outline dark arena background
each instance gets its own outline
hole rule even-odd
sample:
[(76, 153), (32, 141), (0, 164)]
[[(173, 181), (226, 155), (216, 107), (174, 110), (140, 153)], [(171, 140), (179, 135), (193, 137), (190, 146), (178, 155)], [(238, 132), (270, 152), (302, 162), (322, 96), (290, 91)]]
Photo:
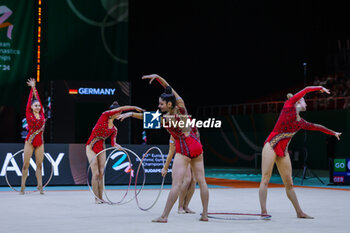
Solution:
[[(262, 232), (347, 232), (350, 206), (348, 199), (350, 188), (350, 135), (350, 35), (348, 9), (344, 1), (291, 1), (191, 0), (183, 1), (137, 0), (0, 0), (0, 200), (3, 210), (0, 214), (1, 232), (33, 232), (39, 230), (46, 232), (90, 232), (119, 230), (177, 232)], [(189, 115), (197, 121), (220, 122), (220, 127), (198, 127), (202, 146), (206, 182), (210, 188), (209, 213), (260, 213), (259, 187), (262, 176), (262, 151), (265, 141), (275, 126), (289, 93), (294, 94), (308, 86), (322, 86), (330, 90), (330, 94), (313, 92), (304, 95), (308, 110), (301, 113), (301, 117), (308, 121), (342, 133), (338, 141), (336, 137), (317, 131), (300, 130), (289, 143), (288, 150), (290, 158), (292, 182), (303, 210), (315, 218), (311, 220), (298, 219), (285, 193), (285, 187), (278, 168), (274, 167), (269, 181), (268, 210), (272, 216), (270, 220), (236, 221), (232, 218), (210, 218), (208, 223), (198, 221), (202, 208), (200, 191), (198, 182), (190, 206), (197, 214), (178, 214), (177, 202), (169, 215), (168, 226), (152, 223), (162, 212), (172, 185), (172, 161), (167, 175), (162, 180), (161, 171), (169, 151), (169, 134), (166, 129), (147, 129), (143, 121), (133, 118), (113, 121), (118, 130), (116, 141), (126, 150), (107, 151), (103, 181), (106, 199), (125, 202), (114, 205), (95, 205), (93, 192), (90, 187), (91, 173), (86, 153), (86, 143), (99, 117), (115, 100), (121, 105), (138, 106), (149, 112), (157, 112), (160, 96), (165, 90), (157, 81), (142, 80), (142, 75), (157, 74), (164, 78), (184, 101)], [(36, 190), (36, 156), (32, 156), (29, 166), (26, 195), (17, 195), (21, 187), (24, 142), (28, 132), (26, 109), (30, 89), (25, 82), (31, 77), (36, 80), (36, 87), (45, 111), (44, 158), (42, 173), (45, 195), (41, 196)], [(140, 211), (140, 206), (152, 206), (149, 211)], [(111, 148), (111, 141), (107, 138), (106, 148)]]

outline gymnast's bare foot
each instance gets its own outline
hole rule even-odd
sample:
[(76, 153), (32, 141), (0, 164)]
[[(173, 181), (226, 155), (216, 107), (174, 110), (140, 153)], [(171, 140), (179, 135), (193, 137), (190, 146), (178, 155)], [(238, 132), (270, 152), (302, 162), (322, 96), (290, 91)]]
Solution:
[(166, 218), (158, 217), (160, 218), (153, 219), (152, 222), (163, 223), (167, 223), (167, 219)]
[(189, 214), (195, 214), (195, 211), (194, 211), (187, 207), (188, 208), (184, 208), (184, 211)]
[(262, 215), (268, 215), (267, 211), (265, 210), (263, 211), (262, 209), (261, 214)]
[(308, 215), (302, 212), (303, 213), (297, 214), (297, 218), (310, 219), (314, 219), (314, 217)]
[(95, 198), (95, 204), (103, 204), (104, 202), (102, 200)]
[(186, 212), (183, 208), (179, 208), (178, 210), (178, 214), (186, 214)]
[(42, 186), (38, 186), (37, 188), (39, 192), (39, 193), (43, 195), (44, 194), (43, 187)]
[(25, 191), (25, 187), (21, 186), (21, 189), (19, 193), (20, 195), (24, 195), (25, 193), (24, 189)]

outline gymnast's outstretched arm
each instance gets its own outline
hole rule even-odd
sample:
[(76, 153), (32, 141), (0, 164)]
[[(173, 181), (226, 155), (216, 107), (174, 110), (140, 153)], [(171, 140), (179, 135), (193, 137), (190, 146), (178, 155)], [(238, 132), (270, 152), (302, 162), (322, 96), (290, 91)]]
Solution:
[[(141, 78), (144, 79), (150, 79), (149, 84), (150, 84), (154, 81), (152, 80), (157, 80), (165, 89), (168, 86), (170, 86), (168, 82), (163, 78), (160, 76), (156, 74), (152, 74), (150, 75), (145, 75)], [(183, 100), (176, 91), (172, 88), (172, 91), (176, 99), (176, 103), (178, 107), (185, 107), (184, 101)]]

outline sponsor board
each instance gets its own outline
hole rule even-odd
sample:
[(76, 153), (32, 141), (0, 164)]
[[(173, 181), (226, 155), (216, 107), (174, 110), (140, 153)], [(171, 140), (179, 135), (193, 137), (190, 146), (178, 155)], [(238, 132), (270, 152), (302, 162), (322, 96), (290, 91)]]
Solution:
[[(87, 173), (88, 163), (85, 151), (85, 144), (45, 144), (45, 152), (48, 158), (44, 158), (42, 169), (43, 182), (48, 179), (53, 168), (53, 176), (49, 185), (85, 185), (87, 181)], [(105, 177), (105, 183), (116, 185), (129, 183), (130, 173), (134, 179), (140, 161), (131, 153), (129, 153), (130, 161), (125, 153), (121, 151), (115, 151), (111, 154), (112, 150), (107, 153), (107, 158), (110, 154), (110, 157), (106, 164)], [(22, 173), (23, 159), (23, 153), (19, 153), (12, 159), (13, 155), (17, 152), (23, 149), (24, 144), (11, 144), (0, 143), (0, 186), (7, 186), (5, 176), (6, 172), (11, 185), (20, 185)], [(145, 174), (146, 178), (146, 184), (160, 184), (161, 180), (161, 170), (163, 166), (163, 160), (161, 154), (156, 150), (152, 150), (143, 161), (144, 173), (142, 168), (138, 179), (142, 181)], [(27, 185), (36, 185), (36, 178), (35, 173), (36, 169), (35, 156), (33, 153), (28, 172)], [(141, 158), (144, 152), (154, 145), (121, 145), (133, 151)], [(166, 158), (168, 151), (168, 145), (156, 145), (162, 152)], [(169, 169), (165, 183), (171, 183), (171, 169)], [(48, 161), (51, 160), (52, 164)]]

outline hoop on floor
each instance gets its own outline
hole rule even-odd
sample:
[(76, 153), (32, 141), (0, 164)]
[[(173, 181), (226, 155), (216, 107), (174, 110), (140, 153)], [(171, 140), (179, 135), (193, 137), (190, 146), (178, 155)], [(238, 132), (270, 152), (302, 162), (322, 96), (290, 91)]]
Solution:
[[(132, 178), (132, 174), (130, 171), (128, 187), (125, 193), (122, 197), (120, 201), (116, 202), (112, 202), (106, 194), (105, 189), (105, 181), (104, 183), (105, 177), (105, 173), (106, 165), (110, 157), (115, 151), (122, 150), (125, 154), (127, 158), (130, 165), (131, 166), (132, 165), (131, 162), (129, 155), (123, 148), (119, 147), (111, 147), (104, 149), (95, 155), (95, 156), (90, 162), (89, 160), (89, 165), (87, 171), (87, 184), (89, 188), (89, 189), (96, 199), (104, 203), (111, 204), (111, 205), (116, 204), (121, 204), (126, 197), (129, 191), (131, 183)], [(105, 200), (103, 200), (96, 196), (92, 189), (91, 185), (89, 181), (89, 174), (91, 169), (91, 165), (94, 160), (101, 154), (110, 150), (113, 150), (110, 154), (106, 160), (104, 167), (103, 178), (103, 188), (104, 192), (103, 192), (106, 197), (107, 201)]]
[(223, 220), (270, 220), (272, 216), (267, 214), (259, 214), (243, 213), (239, 213), (221, 212), (210, 212), (212, 213), (208, 213), (208, 218)]
[[(137, 188), (136, 188), (138, 176), (140, 170), (141, 164), (143, 167), (143, 161), (147, 155), (148, 155), (151, 150), (156, 149), (161, 154), (162, 158), (163, 168), (164, 166), (164, 156), (160, 149), (159, 148), (154, 146), (154, 147), (149, 148), (144, 154), (142, 157), (141, 161), (138, 167), (135, 179), (135, 198), (137, 205), (139, 209), (145, 211), (149, 210), (155, 205), (159, 198), (162, 190), (163, 190), (163, 188), (165, 177), (162, 178), (161, 186), (159, 190), (158, 194), (154, 202), (148, 207), (141, 207), (137, 196), (136, 193)], [(145, 180), (145, 175), (144, 178)]]
[[(133, 200), (134, 200), (137, 195), (141, 192), (144, 187), (146, 180), (145, 175), (141, 186), (141, 187), (130, 199), (123, 201), (127, 196), (127, 193), (125, 196), (121, 201), (117, 202), (115, 202), (111, 201), (111, 200), (107, 194), (105, 187), (104, 190), (104, 194), (108, 202), (104, 201), (108, 204), (115, 205), (115, 204), (119, 204), (119, 205), (128, 203)], [(140, 158), (135, 152), (127, 148), (123, 147), (118, 149), (122, 151), (130, 158), (128, 152), (134, 155), (136, 160), (136, 161), (140, 161), (140, 166), (141, 164), (144, 172), (145, 173), (144, 167)], [(103, 181), (105, 181), (105, 173), (107, 164), (110, 158), (114, 153), (117, 149), (113, 151), (112, 151), (106, 160), (105, 164), (104, 171)], [(133, 170), (132, 169), (133, 165), (131, 162), (131, 158), (129, 164), (130, 162), (129, 169)], [(132, 180), (133, 175), (131, 170), (130, 172), (131, 178)], [(137, 183), (137, 181), (135, 177), (135, 186)], [(129, 187), (130, 189), (130, 184)]]
[[(5, 179), (9, 187), (13, 190), (17, 192), (21, 192), (20, 191), (14, 188), (10, 183), (8, 179), (7, 170), (9, 164), (12, 159), (13, 159), (19, 154), (24, 152), (24, 149), (22, 149), (13, 154), (12, 156), (7, 163), (5, 167), (5, 171), (6, 171), (5, 175)], [(43, 183), (43, 189), (49, 184), (53, 176), (53, 173), (54, 169), (52, 161), (50, 156), (46, 153), (44, 153), (44, 157), (46, 157), (50, 163), (51, 165), (51, 171), (50, 176), (48, 180), (44, 185)], [(25, 191), (25, 193), (30, 193), (40, 191), (38, 190), (35, 190), (31, 191)]]

